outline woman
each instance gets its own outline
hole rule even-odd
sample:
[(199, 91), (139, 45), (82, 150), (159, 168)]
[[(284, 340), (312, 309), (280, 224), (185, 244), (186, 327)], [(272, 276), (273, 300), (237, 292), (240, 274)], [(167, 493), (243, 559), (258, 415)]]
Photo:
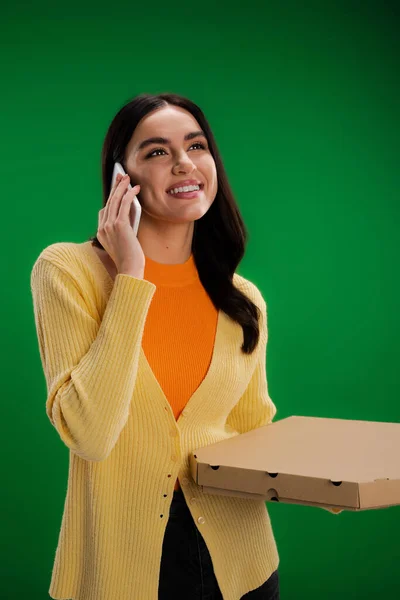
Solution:
[[(187, 598), (237, 600), (241, 598), (273, 600), (279, 599), (278, 553), (265, 501), (203, 493), (191, 475), (189, 457), (197, 449), (271, 423), (277, 409), (269, 396), (266, 377), (267, 306), (258, 287), (235, 272), (244, 254), (246, 231), (231, 190), (211, 129), (201, 109), (189, 100), (175, 94), (140, 95), (124, 106), (115, 116), (105, 138), (102, 155), (103, 207), (99, 213), (97, 236), (82, 244), (56, 243), (44, 249), (32, 269), (31, 282), (40, 351), (48, 388), (46, 408), (49, 419), (70, 451), (69, 485), (49, 593), (52, 598), (114, 600)], [(142, 210), (137, 238), (133, 233), (133, 197), (137, 194)], [(120, 162), (128, 175), (109, 189), (114, 162)]]

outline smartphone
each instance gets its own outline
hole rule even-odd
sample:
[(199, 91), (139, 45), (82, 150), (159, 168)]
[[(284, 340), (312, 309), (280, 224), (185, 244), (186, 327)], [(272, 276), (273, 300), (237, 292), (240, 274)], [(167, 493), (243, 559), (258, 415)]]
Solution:
[[(141, 216), (142, 209), (140, 204), (136, 196), (135, 196), (131, 205), (130, 214), (130, 222), (134, 231), (134, 235), (137, 236), (138, 229)], [(119, 162), (115, 162), (112, 177), (111, 186), (110, 190), (114, 186), (116, 179), (118, 172), (123, 176), (126, 174), (122, 166)], [(128, 184), (128, 190), (132, 189), (131, 184)]]

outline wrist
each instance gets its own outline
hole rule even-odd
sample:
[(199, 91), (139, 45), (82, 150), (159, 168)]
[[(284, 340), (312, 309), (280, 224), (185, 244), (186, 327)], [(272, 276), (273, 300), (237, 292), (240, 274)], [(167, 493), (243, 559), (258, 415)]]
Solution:
[(143, 279), (144, 277), (144, 268), (140, 268), (134, 267), (136, 268), (129, 267), (123, 268), (125, 267), (121, 267), (121, 268), (118, 272), (118, 274), (125, 274), (139, 279)]

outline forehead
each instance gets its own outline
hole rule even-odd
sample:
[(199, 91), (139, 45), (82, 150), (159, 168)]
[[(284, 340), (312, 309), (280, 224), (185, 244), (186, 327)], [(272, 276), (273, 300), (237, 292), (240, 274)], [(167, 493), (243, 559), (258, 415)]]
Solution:
[(195, 130), (200, 128), (199, 124), (192, 114), (182, 108), (173, 106), (168, 106), (157, 110), (147, 115), (141, 120), (136, 128), (131, 140), (134, 146), (147, 137), (155, 135), (178, 140), (191, 131)]

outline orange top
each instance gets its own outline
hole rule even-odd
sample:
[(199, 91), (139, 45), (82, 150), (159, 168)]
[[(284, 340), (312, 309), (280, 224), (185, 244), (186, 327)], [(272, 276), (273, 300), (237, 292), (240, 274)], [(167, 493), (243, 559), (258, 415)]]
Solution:
[[(157, 286), (146, 318), (142, 341), (142, 348), (149, 364), (173, 411), (177, 420), (188, 400), (201, 383), (208, 370), (212, 356), (217, 325), (218, 313), (202, 284), (198, 274), (192, 253), (188, 260), (181, 264), (163, 264), (146, 257), (144, 278)], [(185, 377), (182, 377), (181, 364), (185, 364)], [(178, 478), (174, 490), (180, 489)]]

